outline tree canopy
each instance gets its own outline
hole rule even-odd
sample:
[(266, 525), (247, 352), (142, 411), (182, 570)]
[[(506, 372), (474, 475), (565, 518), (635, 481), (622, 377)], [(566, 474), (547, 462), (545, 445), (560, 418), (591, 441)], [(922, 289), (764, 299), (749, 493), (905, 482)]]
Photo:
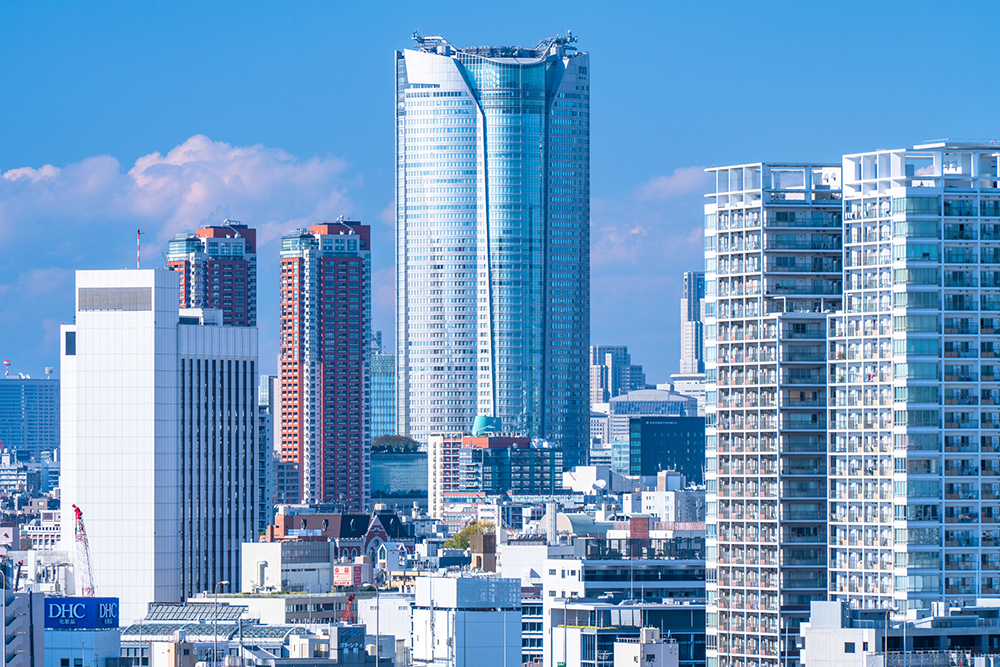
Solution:
[(475, 521), (448, 538), (443, 544), (443, 548), (464, 550), (469, 548), (472, 536), (476, 535), (489, 534), (495, 533), (495, 526), (492, 522), (484, 521)]
[(372, 440), (371, 445), (371, 449), (372, 453), (386, 453), (390, 452), (407, 453), (418, 451), (419, 445), (417, 441), (405, 436), (397, 435), (383, 435)]

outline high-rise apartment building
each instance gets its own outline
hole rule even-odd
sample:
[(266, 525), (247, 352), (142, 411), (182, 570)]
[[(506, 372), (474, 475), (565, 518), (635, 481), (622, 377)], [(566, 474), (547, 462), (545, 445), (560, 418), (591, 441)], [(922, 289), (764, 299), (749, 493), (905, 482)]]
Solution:
[(425, 442), (434, 433), (468, 430), (477, 414), (502, 418), (504, 429), (547, 440), (565, 448), (567, 466), (585, 462), (587, 438), (587, 351), (589, 344), (589, 55), (577, 52), (570, 36), (547, 39), (532, 48), (491, 46), (458, 48), (439, 37), (416, 37), (417, 48), (396, 53), (397, 185), (397, 431)]
[(683, 277), (683, 288), (681, 300), (681, 345), (680, 374), (691, 374), (704, 373), (705, 369), (703, 355), (704, 343), (702, 313), (705, 294), (705, 272), (684, 272)]
[(0, 376), (0, 449), (16, 451), (21, 460), (41, 461), (43, 452), (52, 452), (60, 447), (59, 381), (54, 379)]
[(179, 234), (168, 243), (167, 266), (179, 273), (179, 308), (210, 308), (223, 310), (223, 324), (229, 326), (256, 326), (256, 230), (238, 222), (226, 220), (223, 225), (199, 229), (194, 233)]
[[(61, 376), (63, 545), (75, 545), (72, 506), (82, 509), (90, 544), (96, 594), (120, 598), (122, 620), (143, 618), (149, 602), (179, 602), (224, 580), (240, 581), (239, 545), (256, 538), (258, 466), (256, 389), (257, 385), (257, 328), (222, 326), (222, 311), (209, 309), (178, 310), (178, 273), (162, 270), (124, 271), (77, 271), (75, 324), (61, 326)], [(81, 585), (82, 565), (76, 564), (77, 587)]]
[(843, 312), (830, 318), (830, 535), (829, 587), (831, 599), (847, 600), (856, 608), (927, 609), (934, 600), (960, 604), (1000, 593), (1000, 399), (1000, 175), (995, 144), (944, 142), (917, 146), (911, 150), (884, 150), (844, 156), (845, 288)]
[(842, 273), (841, 166), (798, 164), (752, 164), (709, 169), (715, 184), (706, 207), (706, 262), (705, 303), (708, 667), (790, 667), (797, 663), (797, 625), (808, 617), (810, 601), (826, 599), (826, 314), (841, 307)]
[(633, 365), (627, 346), (594, 345), (590, 347), (590, 404), (607, 403), (610, 399), (635, 390), (646, 389), (646, 378), (641, 365)]
[(428, 442), (428, 513), (430, 517), (443, 518), (444, 514), (445, 495), (448, 491), (460, 491), (460, 452), (463, 442), (463, 435), (458, 432), (448, 434), (436, 434), (429, 437)]
[(300, 502), (334, 502), (350, 512), (367, 511), (370, 497), (369, 339), (371, 328), (371, 288), (370, 227), (359, 222), (342, 219), (291, 232), (282, 238), (280, 288), (281, 316), (280, 365), (280, 454), (282, 462), (298, 465)]
[(370, 360), (371, 392), (371, 439), (386, 435), (396, 434), (396, 367), (394, 354), (373, 353)]

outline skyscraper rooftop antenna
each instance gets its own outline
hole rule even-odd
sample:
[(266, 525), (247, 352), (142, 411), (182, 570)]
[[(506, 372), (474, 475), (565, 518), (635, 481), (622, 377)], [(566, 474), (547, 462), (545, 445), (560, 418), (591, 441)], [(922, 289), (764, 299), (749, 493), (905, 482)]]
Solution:
[(232, 230), (236, 234), (236, 238), (240, 238), (240, 234), (238, 230), (232, 224), (240, 224), (240, 221), (236, 220), (231, 220), (227, 218), (223, 222), (223, 226), (224, 226)]

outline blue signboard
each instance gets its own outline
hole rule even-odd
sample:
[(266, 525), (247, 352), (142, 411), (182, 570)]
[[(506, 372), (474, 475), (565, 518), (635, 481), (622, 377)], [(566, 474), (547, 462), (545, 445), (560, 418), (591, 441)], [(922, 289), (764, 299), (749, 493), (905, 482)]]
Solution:
[(46, 629), (88, 629), (117, 628), (119, 624), (119, 598), (89, 598), (51, 597), (44, 600), (44, 624)]

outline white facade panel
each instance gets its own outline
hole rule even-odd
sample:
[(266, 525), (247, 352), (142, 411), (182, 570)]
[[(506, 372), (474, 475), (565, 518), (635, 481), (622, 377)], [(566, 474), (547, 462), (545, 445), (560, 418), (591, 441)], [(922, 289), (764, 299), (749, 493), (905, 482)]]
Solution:
[[(218, 580), (238, 581), (238, 547), (243, 538), (252, 535), (254, 474), (248, 473), (249, 487), (242, 482), (241, 471), (255, 460), (256, 329), (179, 325), (177, 273), (166, 271), (81, 271), (77, 273), (77, 311), (74, 325), (63, 326), (61, 343), (63, 548), (76, 555), (73, 504), (81, 508), (89, 539), (96, 594), (121, 598), (121, 619), (126, 622), (144, 616), (149, 601), (176, 602)], [(181, 404), (182, 360), (196, 357), (204, 362), (248, 364), (242, 382), (212, 384), (206, 391), (227, 390), (225, 410), (216, 411), (217, 418), (196, 423), (218, 449), (213, 456), (189, 457), (184, 436), (197, 426)], [(202, 506), (221, 522), (195, 528), (184, 523), (198, 481), (212, 488)], [(241, 421), (242, 390), (247, 396), (246, 429)], [(77, 562), (76, 577), (78, 589), (82, 581), (82, 569)], [(191, 577), (197, 567), (212, 576)]]

